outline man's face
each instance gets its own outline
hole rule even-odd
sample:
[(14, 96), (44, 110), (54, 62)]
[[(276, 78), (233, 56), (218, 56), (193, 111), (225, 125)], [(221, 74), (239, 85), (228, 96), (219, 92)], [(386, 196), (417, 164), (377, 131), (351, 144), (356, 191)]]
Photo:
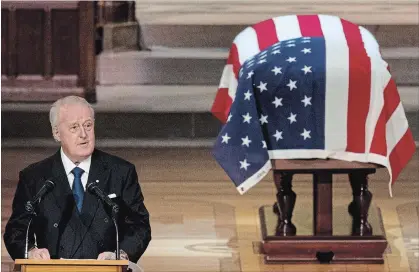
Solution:
[(80, 162), (88, 157), (92, 154), (95, 145), (94, 122), (92, 113), (88, 106), (80, 104), (63, 105), (59, 110), (59, 118), (58, 123), (55, 129), (53, 129), (54, 138), (61, 143), (64, 153), (74, 162)]

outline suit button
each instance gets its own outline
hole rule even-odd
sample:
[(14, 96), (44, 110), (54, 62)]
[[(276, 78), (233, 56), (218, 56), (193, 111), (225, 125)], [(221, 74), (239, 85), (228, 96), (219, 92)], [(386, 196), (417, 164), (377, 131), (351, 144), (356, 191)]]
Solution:
[(108, 218), (105, 218), (104, 221), (106, 224), (108, 222)]
[(56, 228), (58, 227), (58, 224), (56, 223), (55, 222), (53, 226)]

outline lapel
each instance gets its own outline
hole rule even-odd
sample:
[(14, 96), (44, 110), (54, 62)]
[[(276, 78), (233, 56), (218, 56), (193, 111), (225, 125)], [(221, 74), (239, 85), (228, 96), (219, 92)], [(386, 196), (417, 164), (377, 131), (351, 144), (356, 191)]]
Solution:
[[(99, 152), (95, 150), (92, 155), (92, 157), (87, 184), (91, 183), (95, 183), (102, 191), (106, 192), (105, 189), (107, 186), (108, 181), (110, 172), (110, 169)], [(89, 228), (95, 216), (98, 209), (99, 205), (102, 205), (97, 197), (86, 190), (84, 197), (82, 212), (82, 216), (84, 225)]]
[[(55, 202), (62, 216), (61, 215), (60, 225), (63, 220), (66, 221), (65, 217), (70, 217), (75, 205), (74, 200), (72, 193), (64, 167), (61, 160), (60, 150), (53, 156), (52, 171), (52, 178), (56, 185), (52, 193), (53, 197), (54, 195)], [(74, 226), (70, 225), (74, 230), (75, 230)]]

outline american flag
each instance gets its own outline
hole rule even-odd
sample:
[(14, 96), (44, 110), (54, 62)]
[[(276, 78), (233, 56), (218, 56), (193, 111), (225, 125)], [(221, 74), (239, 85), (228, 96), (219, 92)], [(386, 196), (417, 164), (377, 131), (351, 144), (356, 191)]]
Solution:
[(260, 181), (271, 169), (271, 159), (292, 159), (331, 158), (349, 161), (370, 162), (385, 166), (389, 170), (390, 178), (389, 188), (391, 193), (391, 186), (414, 153), (416, 148), (395, 83), (390, 74), (388, 65), (381, 57), (378, 45), (373, 36), (365, 29), (335, 16), (321, 15), (295, 15), (273, 18), (247, 28), (236, 36), (223, 72), (218, 92), (211, 113), (225, 123), (215, 143), (213, 155), (234, 183), (239, 193), (243, 194)]

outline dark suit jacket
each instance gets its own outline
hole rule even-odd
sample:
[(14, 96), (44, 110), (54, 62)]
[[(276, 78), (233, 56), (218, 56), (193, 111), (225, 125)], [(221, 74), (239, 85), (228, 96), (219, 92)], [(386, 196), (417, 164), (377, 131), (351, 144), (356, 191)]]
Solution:
[[(30, 218), (25, 212), (24, 206), (27, 201), (32, 199), (48, 178), (56, 183), (55, 188), (41, 200), (36, 209), (37, 214), (32, 223), (29, 248), (34, 245), (34, 233), (38, 248), (47, 248), (52, 258), (67, 258), (96, 259), (100, 252), (116, 250), (116, 234), (110, 211), (107, 206), (96, 197), (88, 192), (85, 192), (82, 213), (78, 212), (61, 159), (60, 150), (56, 154), (42, 161), (33, 164), (21, 171), (18, 184), (13, 202), (13, 212), (5, 228), (4, 239), (5, 245), (12, 259), (24, 258), (26, 228)], [(118, 218), (120, 248), (128, 254), (130, 261), (137, 262), (148, 246), (151, 239), (151, 232), (149, 220), (149, 214), (143, 202), (143, 197), (134, 165), (122, 159), (95, 149), (92, 155), (91, 164), (87, 183), (99, 181), (98, 186), (106, 194), (116, 194), (117, 198), (114, 200), (121, 206)]]

